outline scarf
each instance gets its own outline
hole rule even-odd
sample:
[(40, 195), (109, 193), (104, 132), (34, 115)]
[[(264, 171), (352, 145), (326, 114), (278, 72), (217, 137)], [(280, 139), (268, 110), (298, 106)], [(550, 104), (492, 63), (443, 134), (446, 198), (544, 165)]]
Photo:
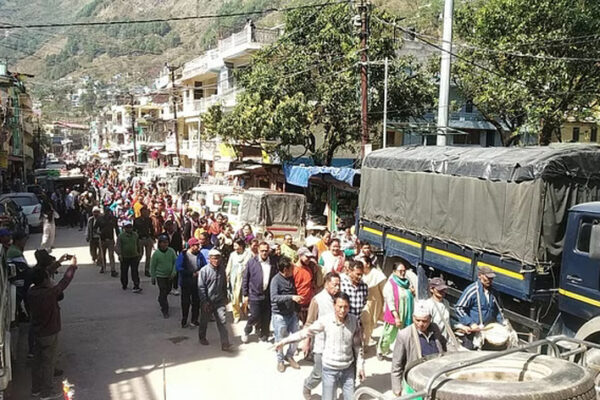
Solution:
[(400, 297), (399, 295), (398, 313), (401, 320), (403, 320), (405, 327), (412, 324), (412, 320), (413, 302), (414, 300), (412, 292), (410, 290), (410, 281), (407, 279), (403, 279), (392, 273), (392, 278), (399, 288), (405, 290), (405, 301), (400, 301)]

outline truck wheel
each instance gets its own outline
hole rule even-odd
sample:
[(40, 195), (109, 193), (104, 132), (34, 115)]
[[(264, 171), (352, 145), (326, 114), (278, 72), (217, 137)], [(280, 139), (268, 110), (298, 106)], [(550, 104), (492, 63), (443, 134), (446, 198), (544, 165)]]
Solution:
[[(594, 376), (589, 370), (571, 362), (543, 355), (520, 352), (451, 372), (438, 379), (434, 385), (433, 400), (550, 400), (592, 400), (596, 398)], [(456, 352), (426, 361), (415, 366), (406, 373), (407, 384), (417, 391), (424, 389), (430, 377), (442, 368), (483, 356), (492, 352)]]
[(583, 325), (581, 327), (577, 332), (575, 336), (576, 339), (585, 340), (596, 343), (600, 343), (600, 317), (595, 317), (587, 322)]

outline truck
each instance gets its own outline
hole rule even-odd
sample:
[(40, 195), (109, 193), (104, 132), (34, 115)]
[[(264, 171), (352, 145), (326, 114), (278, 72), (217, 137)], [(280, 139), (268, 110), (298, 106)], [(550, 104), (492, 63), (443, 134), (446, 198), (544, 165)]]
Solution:
[(478, 267), (487, 266), (497, 273), (493, 283), (505, 315), (520, 332), (527, 331), (530, 341), (546, 335), (563, 334), (580, 339), (599, 342), (600, 336), (600, 147), (595, 145), (571, 144), (506, 148), (455, 147), (397, 147), (374, 151), (365, 158), (361, 170), (361, 185), (359, 197), (359, 239), (371, 243), (382, 251), (385, 263), (401, 257), (420, 269), (426, 276), (442, 276), (452, 283), (451, 297), (457, 298), (466, 286), (476, 280)]

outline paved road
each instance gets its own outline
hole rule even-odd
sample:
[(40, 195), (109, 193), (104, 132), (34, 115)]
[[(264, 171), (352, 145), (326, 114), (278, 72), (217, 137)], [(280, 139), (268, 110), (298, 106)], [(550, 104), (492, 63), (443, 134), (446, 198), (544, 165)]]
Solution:
[[(118, 278), (111, 278), (109, 274), (100, 274), (92, 265), (83, 233), (75, 229), (58, 228), (54, 255), (59, 256), (66, 252), (78, 256), (80, 267), (61, 304), (63, 327), (60, 337), (60, 350), (58, 366), (65, 370), (65, 377), (75, 384), (77, 399), (90, 400), (237, 399), (301, 399), (302, 382), (312, 368), (311, 363), (301, 361), (301, 370), (287, 369), (285, 373), (276, 372), (275, 353), (270, 350), (268, 345), (256, 342), (256, 338), (251, 337), (252, 343), (242, 345), (239, 338), (244, 322), (232, 327), (233, 337), (232, 342), (238, 350), (234, 355), (221, 352), (215, 323), (209, 324), (208, 337), (211, 346), (199, 346), (196, 329), (182, 329), (179, 324), (180, 314), (179, 297), (169, 296), (172, 318), (164, 320), (160, 314), (157, 302), (158, 289), (151, 285), (148, 277), (142, 280), (143, 293), (138, 295), (122, 290)], [(24, 356), (26, 352), (25, 335), (21, 334), (19, 359), (17, 364), (11, 400), (29, 399), (30, 371)], [(371, 351), (366, 366), (368, 377), (364, 384), (389, 393), (389, 361), (378, 362)], [(34, 265), (33, 249), (40, 244), (40, 234), (30, 237), (26, 254), (30, 264)], [(319, 399), (319, 388), (314, 392), (313, 399)], [(166, 386), (166, 397), (162, 391)]]

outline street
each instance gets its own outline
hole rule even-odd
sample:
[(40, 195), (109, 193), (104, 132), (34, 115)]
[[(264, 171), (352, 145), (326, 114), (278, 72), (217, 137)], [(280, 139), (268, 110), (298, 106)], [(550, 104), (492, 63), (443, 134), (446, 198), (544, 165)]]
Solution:
[[(150, 284), (150, 278), (142, 278), (143, 293), (138, 295), (122, 290), (118, 278), (111, 278), (109, 272), (102, 275), (93, 267), (83, 232), (62, 227), (57, 229), (55, 257), (67, 253), (77, 255), (80, 267), (62, 302), (62, 330), (59, 337), (59, 353), (57, 367), (64, 370), (64, 377), (76, 386), (76, 400), (135, 400), (248, 398), (253, 399), (272, 399), (284, 397), (291, 400), (302, 399), (302, 383), (313, 365), (301, 360), (301, 370), (287, 369), (284, 374), (277, 372), (275, 354), (269, 345), (258, 343), (253, 335), (249, 344), (242, 345), (239, 337), (245, 321), (233, 326), (234, 337), (231, 341), (238, 350), (230, 355), (221, 351), (215, 323), (210, 323), (208, 329), (209, 347), (198, 344), (197, 328), (180, 328), (180, 297), (169, 296), (171, 315), (170, 319), (162, 319), (156, 299), (158, 290)], [(11, 400), (29, 399), (30, 371), (26, 357), (26, 329), (22, 328), (19, 343), (20, 350), (16, 367)], [(378, 362), (373, 351), (367, 355), (366, 370), (368, 376), (364, 384), (381, 391), (389, 391), (389, 361)], [(33, 251), (40, 242), (40, 234), (32, 234), (28, 242), (26, 256), (31, 266), (36, 264)], [(320, 387), (313, 393), (313, 399), (319, 398)]]

